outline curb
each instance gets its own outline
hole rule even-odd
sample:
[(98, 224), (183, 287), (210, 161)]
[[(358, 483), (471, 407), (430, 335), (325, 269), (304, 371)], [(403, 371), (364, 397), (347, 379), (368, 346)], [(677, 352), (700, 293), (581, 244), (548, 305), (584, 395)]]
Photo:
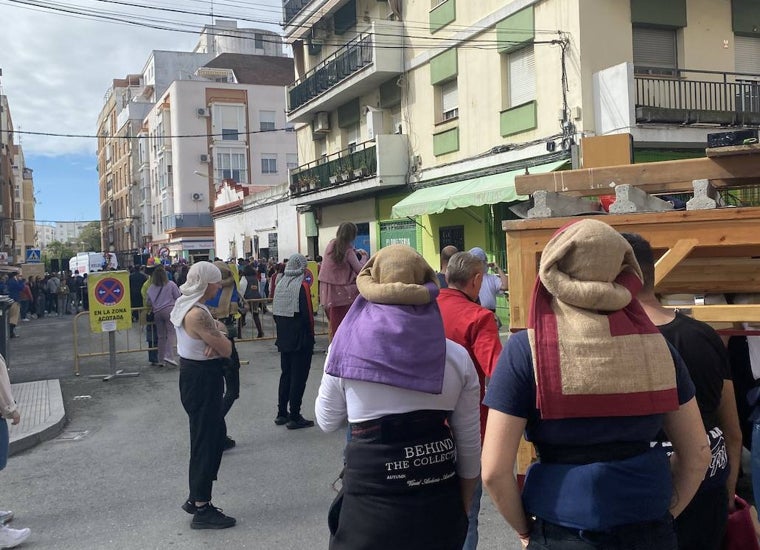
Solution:
[[(62, 431), (66, 421), (66, 417), (59, 379), (45, 380), (47, 387), (47, 401), (48, 413), (45, 418), (38, 422), (31, 428), (11, 437), (9, 444), (9, 457), (31, 448), (43, 442), (57, 437)], [(33, 407), (39, 407), (41, 403), (25, 403), (21, 401), (20, 406), (23, 420), (29, 413), (28, 408)]]

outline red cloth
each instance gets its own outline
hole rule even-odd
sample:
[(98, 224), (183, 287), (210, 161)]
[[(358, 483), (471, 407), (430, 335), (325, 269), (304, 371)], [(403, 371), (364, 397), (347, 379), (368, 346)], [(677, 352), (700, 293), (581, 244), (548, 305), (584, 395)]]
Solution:
[(735, 496), (736, 509), (733, 513), (729, 514), (726, 530), (722, 543), (721, 550), (760, 550), (760, 546), (758, 543), (758, 538), (755, 532), (750, 509), (748, 503), (739, 497)]
[(498, 329), (493, 313), (471, 300), (462, 291), (452, 288), (445, 288), (440, 291), (437, 301), (443, 319), (445, 335), (449, 339), (463, 346), (468, 352), (475, 366), (480, 382), (481, 420), (481, 441), (485, 432), (486, 420), (488, 409), (482, 403), (485, 391), (485, 378), (491, 376), (502, 349), (502, 345), (499, 339)]

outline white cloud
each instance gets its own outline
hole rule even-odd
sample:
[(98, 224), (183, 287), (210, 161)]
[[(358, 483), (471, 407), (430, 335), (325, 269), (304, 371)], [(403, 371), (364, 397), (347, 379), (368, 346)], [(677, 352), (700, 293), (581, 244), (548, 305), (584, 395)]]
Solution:
[[(151, 50), (191, 50), (197, 42), (197, 34), (166, 31), (66, 16), (54, 13), (24, 9), (2, 2), (0, 6), (4, 23), (0, 41), (3, 93), (7, 95), (14, 125), (26, 131), (94, 135), (105, 94), (113, 79), (140, 72)], [(27, 154), (54, 156), (69, 154), (95, 154), (96, 139), (84, 139), (25, 135), (21, 138)], [(176, 22), (183, 21), (200, 27), (210, 21), (207, 17), (161, 12), (152, 12), (124, 6), (115, 6), (90, 0), (78, 0), (77, 6), (109, 11), (130, 12)], [(260, 0), (249, 8), (233, 7), (222, 2), (216, 4), (216, 13), (236, 14), (253, 19), (278, 20), (282, 3), (278, 0)], [(193, 11), (208, 11), (208, 6), (196, 1), (173, 2), (172, 8)], [(238, 25), (276, 28), (271, 25), (241, 21)]]

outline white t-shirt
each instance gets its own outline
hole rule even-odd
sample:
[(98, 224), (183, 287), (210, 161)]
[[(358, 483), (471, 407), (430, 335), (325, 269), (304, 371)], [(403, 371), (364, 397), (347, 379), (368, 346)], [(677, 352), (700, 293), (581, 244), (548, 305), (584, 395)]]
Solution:
[[(418, 410), (434, 410), (453, 411), (449, 421), (457, 449), (457, 472), (461, 478), (472, 479), (479, 475), (481, 446), (480, 437), (480, 388), (477, 373), (470, 357), (465, 348), (447, 339), (446, 365), (442, 393), (437, 395), (371, 382), (338, 378), (324, 373), (315, 405), (316, 420), (322, 430), (328, 432), (334, 431), (345, 425), (346, 421), (353, 423), (369, 421), (389, 415), (406, 413)], [(329, 362), (329, 351), (325, 364)]]
[(500, 276), (495, 274), (486, 273), (483, 277), (483, 281), (479, 296), (480, 305), (485, 308), (491, 310), (496, 310), (496, 296), (504, 291), (501, 290), (502, 284)]

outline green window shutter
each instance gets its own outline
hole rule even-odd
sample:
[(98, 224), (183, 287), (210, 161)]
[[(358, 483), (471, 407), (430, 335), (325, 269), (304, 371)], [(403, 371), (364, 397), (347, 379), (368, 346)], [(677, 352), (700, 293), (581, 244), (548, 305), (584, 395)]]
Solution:
[(433, 151), (435, 156), (441, 155), (459, 150), (459, 128), (455, 128), (433, 135)]
[(535, 100), (507, 110), (500, 113), (500, 127), (501, 135), (505, 137), (537, 128), (537, 104)]
[(686, 0), (631, 0), (631, 21), (633, 24), (657, 26), (675, 28), (687, 26), (687, 13)]
[(456, 77), (458, 73), (457, 48), (452, 48), (432, 58), (429, 63), (430, 68), (431, 84), (436, 85)]
[(337, 109), (338, 117), (338, 126), (341, 128), (345, 128), (354, 125), (360, 121), (360, 104), (359, 97), (342, 105)]
[(497, 44), (499, 53), (507, 53), (514, 51), (523, 47), (534, 40), (535, 34), (535, 30), (534, 7), (530, 6), (508, 17), (500, 22), (496, 24), (497, 36)]
[(306, 237), (318, 237), (319, 233), (318, 227), (316, 221), (315, 212), (311, 211), (304, 212), (305, 232)]
[(455, 20), (456, 18), (456, 4), (455, 0), (444, 0), (431, 10), (429, 16), (430, 30), (431, 34), (436, 32)]
[(733, 30), (735, 34), (746, 36), (760, 36), (759, 28), (760, 30), (760, 4), (755, 0), (732, 0), (732, 20)]

